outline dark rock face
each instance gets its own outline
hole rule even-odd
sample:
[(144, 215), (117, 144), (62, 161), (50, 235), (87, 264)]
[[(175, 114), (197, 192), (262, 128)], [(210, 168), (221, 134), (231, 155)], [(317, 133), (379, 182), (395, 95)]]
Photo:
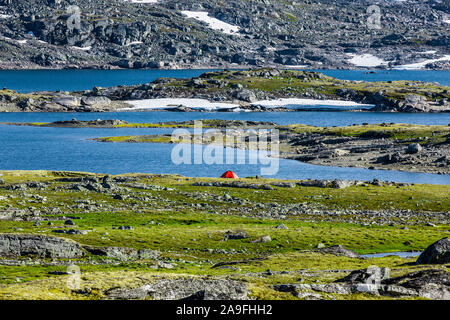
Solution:
[(355, 270), (345, 277), (329, 284), (286, 284), (273, 286), (276, 291), (289, 292), (296, 296), (309, 298), (305, 292), (311, 291), (318, 292), (343, 294), (358, 293), (396, 297), (421, 297), (436, 300), (446, 300), (450, 299), (450, 293), (449, 289), (450, 281), (450, 273), (443, 270), (425, 270), (414, 272), (395, 278), (390, 278), (389, 269), (372, 267), (364, 270)]
[(450, 238), (443, 238), (428, 247), (419, 257), (416, 264), (443, 264), (450, 263)]
[(149, 284), (136, 289), (128, 290), (120, 289), (112, 290), (107, 293), (108, 299), (144, 299), (148, 297), (155, 300), (243, 300), (248, 299), (248, 293), (246, 285), (240, 281), (222, 280), (208, 280), (189, 278), (187, 279), (161, 280), (153, 284)]
[(60, 238), (31, 235), (22, 235), (4, 234), (0, 236), (0, 256), (22, 256), (35, 255), (48, 258), (77, 258), (83, 256), (83, 252), (79, 244), (73, 241)]
[(404, 287), (414, 289), (421, 289), (425, 286), (432, 283), (441, 285), (446, 286), (450, 286), (450, 273), (443, 270), (423, 270), (418, 272), (409, 273), (403, 276), (387, 279), (382, 282), (383, 284), (392, 285), (392, 284), (404, 286)]
[(418, 296), (436, 300), (450, 300), (450, 273), (443, 270), (424, 270), (411, 273), (398, 277), (385, 280), (381, 283), (385, 286), (387, 293), (389, 287), (397, 287), (404, 288), (416, 291)]
[[(4, 0), (7, 4), (6, 13), (9, 17), (0, 21), (0, 32), (9, 38), (0, 47), (2, 67), (80, 67), (103, 68), (113, 67), (132, 68), (171, 68), (190, 65), (218, 67), (229, 66), (233, 63), (244, 66), (255, 66), (263, 64), (302, 65), (322, 68), (339, 67), (352, 68), (356, 67), (348, 62), (348, 53), (373, 53), (387, 61), (392, 65), (403, 64), (422, 58), (418, 52), (433, 48), (444, 53), (449, 44), (447, 25), (443, 21), (448, 13), (448, 4), (436, 5), (434, 1), (410, 1), (406, 3), (394, 1), (384, 1), (380, 3), (382, 14), (390, 23), (375, 32), (368, 30), (367, 22), (370, 16), (366, 11), (372, 3), (367, 1), (325, 0), (318, 2), (307, 1), (305, 5), (270, 0), (258, 1), (242, 1), (232, 0), (222, 3), (210, 0), (166, 0), (153, 4), (144, 5), (121, 0), (80, 0), (76, 1), (42, 0)], [(182, 15), (183, 10), (192, 11), (207, 11), (210, 16), (240, 28), (238, 33), (231, 35), (210, 28), (203, 22)], [(29, 41), (19, 45), (16, 40), (24, 38)], [(409, 39), (421, 39), (420, 47), (414, 42)], [(432, 68), (447, 67), (442, 64), (433, 64)], [(77, 10), (68, 10), (70, 5), (78, 6)], [(70, 23), (79, 21), (75, 26)]]
[(373, 284), (373, 279), (366, 276), (371, 276), (373, 273), (366, 270), (355, 270), (348, 276), (334, 283), (322, 284), (283, 284), (273, 286), (274, 290), (282, 292), (288, 292), (298, 297), (306, 299), (323, 299), (321, 293), (331, 293), (340, 294), (361, 293), (394, 297), (421, 297), (436, 300), (450, 300), (449, 281), (450, 273), (443, 270), (424, 270), (407, 274), (396, 278), (390, 278), (386, 271), (383, 275), (383, 269), (379, 269), (383, 279)]

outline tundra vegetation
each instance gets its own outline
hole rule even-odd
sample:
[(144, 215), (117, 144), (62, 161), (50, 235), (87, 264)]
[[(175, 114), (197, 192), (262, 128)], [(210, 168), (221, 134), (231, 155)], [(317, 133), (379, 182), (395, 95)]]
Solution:
[[(319, 285), (337, 285), (334, 281), (346, 277), (351, 271), (364, 269), (374, 265), (391, 269), (391, 278), (415, 272), (447, 272), (448, 264), (415, 264), (416, 258), (390, 257), (363, 259), (358, 254), (406, 251), (422, 251), (437, 240), (449, 236), (449, 186), (383, 183), (378, 181), (362, 182), (343, 188), (330, 181), (287, 181), (250, 177), (234, 180), (206, 178), (191, 178), (174, 175), (132, 174), (113, 176), (76, 172), (30, 171), (2, 171), (0, 189), (0, 264), (0, 298), (5, 299), (78, 299), (155, 298), (161, 297), (140, 293), (146, 285), (156, 289), (164, 281), (179, 285), (198, 280), (213, 291), (217, 290), (215, 281), (228, 281), (236, 291), (230, 297), (241, 297), (239, 285), (246, 285), (246, 299), (387, 299), (396, 298), (415, 299), (432, 296), (423, 293), (413, 294), (403, 287), (404, 292), (377, 294), (352, 291), (323, 291)], [(66, 244), (74, 250), (65, 252), (60, 247), (52, 247), (41, 252), (19, 248), (20, 254), (13, 255), (13, 238), (20, 235), (26, 237), (41, 236), (32, 241), (48, 241), (47, 237), (74, 240)], [(67, 287), (67, 282), (72, 275), (67, 273), (67, 265), (76, 264), (81, 269), (80, 288)], [(283, 284), (301, 284), (301, 289), (286, 289)], [(81, 256), (69, 256), (75, 252), (84, 252)], [(38, 246), (46, 243), (32, 242)]]

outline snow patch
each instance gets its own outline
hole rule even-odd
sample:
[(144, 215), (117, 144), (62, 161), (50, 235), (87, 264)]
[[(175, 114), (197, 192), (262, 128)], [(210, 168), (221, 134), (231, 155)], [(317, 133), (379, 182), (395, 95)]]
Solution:
[[(212, 102), (205, 99), (183, 98), (162, 98), (160, 99), (149, 99), (124, 101), (133, 106), (130, 108), (121, 109), (124, 110), (162, 109), (175, 108), (181, 105), (193, 109), (209, 111), (216, 111), (219, 109), (233, 109), (233, 111), (238, 112), (243, 111), (238, 104), (219, 102)], [(338, 107), (360, 108), (369, 107), (373, 107), (373, 105), (356, 103), (352, 101), (330, 100), (307, 99), (288, 98), (284, 99), (258, 101), (251, 104), (255, 106), (263, 106), (269, 108), (281, 107), (294, 108), (305, 106), (309, 106), (314, 107), (318, 106), (323, 107), (330, 107), (330, 109)]]
[(352, 57), (350, 60), (347, 60), (352, 64), (357, 66), (366, 67), (374, 67), (387, 64), (387, 62), (371, 54), (366, 54), (358, 55), (349, 53), (348, 55)]
[(2, 14), (0, 14), (0, 19), (7, 19), (12, 17), (12, 15)]
[(450, 24), (450, 19), (446, 20), (443, 20), (444, 23)]
[(219, 109), (227, 109), (236, 108), (240, 106), (236, 104), (223, 103), (219, 102), (211, 102), (205, 99), (178, 98), (163, 98), (159, 99), (151, 99), (137, 100), (125, 101), (133, 106), (132, 108), (121, 109), (124, 110), (151, 109), (159, 109), (176, 108), (181, 105), (189, 108), (196, 109), (212, 111)]
[(285, 65), (284, 67), (287, 69), (303, 69), (309, 67), (308, 65)]
[(240, 31), (240, 27), (232, 25), (212, 17), (210, 17), (208, 12), (198, 11), (181, 11), (181, 13), (189, 18), (193, 18), (199, 21), (205, 22), (212, 29), (222, 31), (223, 33), (230, 34), (235, 34)]
[(393, 69), (402, 70), (416, 70), (424, 68), (427, 64), (439, 61), (450, 61), (450, 55), (444, 55), (443, 57), (436, 59), (431, 59), (425, 60), (421, 62), (410, 64), (397, 66)]
[(148, 3), (156, 3), (159, 1), (157, 0), (123, 0), (126, 2), (136, 3), (138, 4), (143, 3), (141, 4)]
[(26, 44), (28, 40), (24, 39), (22, 40), (14, 39), (4, 36), (0, 36), (0, 39), (10, 41), (14, 41), (20, 44)]
[(363, 104), (357, 103), (353, 101), (331, 100), (308, 99), (292, 98), (281, 98), (283, 99), (272, 100), (268, 100), (258, 101), (251, 104), (254, 105), (260, 105), (266, 107), (294, 107), (303, 106), (319, 106), (342, 107), (373, 107), (373, 105), (367, 104)]
[(126, 45), (129, 46), (135, 45), (142, 44), (144, 43), (142, 41), (136, 41), (132, 42)]
[(71, 46), (72, 50), (73, 49), (84, 51), (88, 51), (91, 50), (92, 47), (91, 46), (85, 47)]

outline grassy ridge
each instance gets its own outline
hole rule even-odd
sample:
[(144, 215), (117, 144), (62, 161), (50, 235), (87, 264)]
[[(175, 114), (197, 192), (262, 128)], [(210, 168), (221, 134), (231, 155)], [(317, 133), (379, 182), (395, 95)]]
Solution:
[[(347, 136), (365, 138), (385, 138), (400, 141), (404, 141), (420, 139), (420, 143), (424, 144), (429, 143), (434, 144), (443, 142), (450, 137), (450, 126), (438, 125), (395, 124), (385, 124), (373, 124), (357, 125), (338, 127), (323, 127), (300, 124), (295, 124), (284, 126), (273, 126), (281, 131), (295, 133), (315, 133), (333, 136)], [(127, 136), (102, 137), (94, 140), (105, 142), (151, 142), (170, 143), (170, 136), (153, 135)], [(205, 121), (203, 125), (206, 128), (220, 128), (215, 122)], [(170, 126), (179, 128), (181, 127), (192, 128), (193, 125), (181, 123), (177, 125), (170, 124)], [(152, 124), (142, 124), (142, 128), (146, 126), (150, 128)], [(166, 124), (158, 124), (162, 128)]]

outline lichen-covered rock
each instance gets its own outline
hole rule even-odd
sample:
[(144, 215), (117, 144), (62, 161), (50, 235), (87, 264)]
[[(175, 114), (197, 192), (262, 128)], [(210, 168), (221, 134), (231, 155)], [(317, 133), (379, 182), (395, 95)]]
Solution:
[(419, 257), (416, 264), (443, 264), (450, 263), (450, 238), (444, 238), (429, 246)]
[(80, 106), (81, 99), (79, 97), (71, 96), (61, 96), (63, 97), (58, 97), (53, 100), (53, 102), (62, 106), (70, 108)]
[(322, 253), (333, 254), (339, 256), (343, 256), (353, 258), (360, 258), (359, 254), (353, 251), (348, 249), (341, 245), (335, 245), (337, 246), (333, 246), (319, 249), (317, 250)]
[(236, 240), (245, 239), (250, 237), (248, 233), (244, 230), (238, 230), (234, 231), (228, 230), (224, 235), (224, 240)]
[(135, 260), (144, 259), (142, 260), (151, 259), (157, 259), (159, 255), (158, 251), (147, 249), (142, 249), (138, 250), (130, 248), (122, 247), (104, 247), (82, 246), (85, 250), (94, 255), (102, 256), (122, 260), (124, 261), (129, 260)]
[(387, 279), (383, 281), (383, 285), (387, 285), (385, 289), (388, 292), (389, 287), (402, 287), (411, 290), (415, 290), (417, 296), (431, 299), (444, 300), (450, 300), (450, 273), (444, 270), (423, 270), (421, 271), (413, 272), (399, 277)]
[(109, 98), (99, 96), (101, 97), (83, 97), (81, 98), (81, 102), (84, 106), (88, 106), (94, 108), (100, 108), (109, 106), (111, 104), (111, 100)]
[(121, 299), (129, 300), (150, 298), (156, 300), (243, 300), (248, 299), (248, 292), (247, 287), (243, 282), (228, 280), (208, 280), (189, 278), (187, 279), (166, 279), (160, 280), (153, 284), (149, 284), (135, 289), (115, 289), (108, 292), (106, 296), (110, 299)]
[(414, 144), (412, 144), (408, 145), (407, 150), (406, 148), (406, 153), (411, 154), (416, 154), (421, 152), (423, 148), (422, 148), (420, 144), (416, 143)]
[(308, 299), (307, 293), (325, 293), (342, 294), (361, 293), (394, 297), (419, 297), (437, 300), (450, 300), (450, 295), (449, 287), (450, 283), (450, 273), (443, 270), (424, 270), (407, 274), (396, 278), (389, 278), (388, 274), (382, 275), (383, 280), (376, 283), (372, 283), (367, 276), (371, 276), (374, 274), (365, 270), (356, 270), (343, 279), (336, 281), (341, 283), (315, 284), (286, 284), (274, 285), (273, 289), (280, 292), (288, 292), (295, 296)]
[(83, 256), (84, 253), (79, 244), (71, 240), (54, 237), (20, 234), (0, 234), (0, 256), (12, 257), (34, 255), (47, 258), (77, 258)]
[(377, 284), (386, 279), (390, 278), (390, 272), (388, 268), (369, 267), (369, 268), (362, 270), (356, 270), (351, 272), (350, 274), (343, 278), (335, 281), (337, 283), (361, 284)]

